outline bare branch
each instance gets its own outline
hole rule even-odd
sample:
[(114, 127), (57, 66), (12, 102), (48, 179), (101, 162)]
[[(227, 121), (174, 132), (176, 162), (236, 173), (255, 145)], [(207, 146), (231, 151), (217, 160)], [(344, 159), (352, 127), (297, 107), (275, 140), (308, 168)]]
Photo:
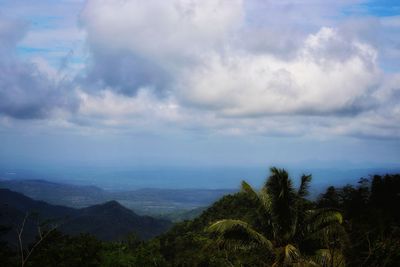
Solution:
[(29, 216), (29, 213), (27, 212), (23, 220), (20, 228), (16, 230), (17, 233), (19, 246), (21, 259), (21, 265), (24, 266), (24, 252), (23, 245), (22, 236), (25, 226), (25, 224)]
[(42, 242), (44, 240), (52, 233), (58, 226), (57, 225), (53, 225), (50, 230), (46, 231), (48, 232), (43, 233), (40, 223), (38, 223), (37, 227), (39, 239), (34, 243), (32, 247), (24, 249), (23, 242), (23, 238), (22, 238), (25, 226), (30, 214), (27, 212), (22, 222), (21, 227), (16, 229), (18, 239), (19, 247), (21, 262), (21, 267), (24, 267), (27, 261), (33, 252)]
[[(47, 236), (57, 228), (57, 226), (54, 226), (53, 228), (48, 231), (43, 235), (41, 235), (39, 239), (31, 248), (26, 256), (23, 264), (21, 265), (24, 266), (26, 262), (32, 253), (35, 249), (35, 248), (39, 246), (42, 241), (46, 239)], [(37, 227), (40, 229), (40, 226)]]

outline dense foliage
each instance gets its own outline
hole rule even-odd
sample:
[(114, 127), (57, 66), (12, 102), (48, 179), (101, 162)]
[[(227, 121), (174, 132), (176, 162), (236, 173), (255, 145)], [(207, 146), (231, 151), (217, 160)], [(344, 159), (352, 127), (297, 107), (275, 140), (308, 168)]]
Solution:
[[(346, 235), (342, 226), (342, 214), (336, 210), (328, 208), (315, 208), (313, 203), (305, 199), (308, 194), (308, 189), (311, 179), (311, 175), (302, 175), (299, 188), (295, 190), (287, 172), (282, 169), (271, 168), (271, 175), (259, 193), (255, 191), (246, 182), (242, 181), (242, 190), (254, 200), (260, 220), (261, 225), (252, 225), (245, 221), (228, 219), (220, 220), (211, 225), (208, 230), (219, 235), (219, 240), (236, 243), (239, 248), (245, 249), (252, 245), (265, 248), (265, 254), (273, 258), (272, 266), (298, 266), (323, 265), (327, 263), (336, 266), (345, 266), (342, 250)], [(265, 260), (269, 266), (268, 259)]]
[(400, 266), (400, 214), (399, 210), (400, 204), (400, 175), (388, 175), (382, 176), (376, 175), (369, 179), (360, 179), (358, 186), (356, 187), (349, 185), (342, 188), (329, 187), (324, 194), (321, 195), (317, 202), (320, 207), (335, 207), (343, 211), (345, 220), (345, 225), (350, 241), (346, 251), (348, 260), (350, 266)]
[[(175, 224), (167, 233), (148, 241), (141, 241), (132, 235), (120, 242), (105, 242), (88, 235), (68, 236), (56, 231), (52, 232), (34, 251), (25, 266), (271, 266), (275, 262), (277, 267), (285, 265), (292, 266), (400, 266), (400, 215), (398, 211), (400, 204), (400, 175), (374, 176), (368, 179), (361, 179), (357, 186), (348, 185), (340, 188), (330, 187), (314, 201), (306, 200), (305, 190), (309, 179), (304, 176), (302, 186), (295, 191), (286, 173), (277, 169), (279, 175), (268, 179), (264, 188), (257, 192), (244, 183), (242, 192), (224, 196), (195, 219)], [(344, 221), (335, 220), (345, 232), (331, 231), (320, 232), (316, 235), (309, 235), (306, 230), (313, 223), (305, 218), (317, 211), (333, 211), (320, 217), (319, 228), (327, 230), (326, 225), (332, 225), (331, 215), (341, 213)], [(246, 238), (246, 231), (230, 231), (242, 228), (227, 226), (220, 231), (211, 231), (217, 222), (222, 221), (236, 223), (241, 222), (263, 236), (271, 242), (271, 250), (250, 238)], [(21, 266), (18, 250), (13, 249), (5, 243), (0, 243), (0, 266)], [(279, 261), (279, 249), (289, 244), (294, 247), (299, 255), (309, 261), (302, 261), (297, 258), (293, 261)], [(267, 210), (262, 206), (263, 190), (269, 192), (269, 205)], [(336, 254), (328, 254), (330, 248), (343, 254), (343, 260), (334, 260)], [(0, 235), (13, 230), (6, 227), (0, 227)], [(282, 192), (282, 182), (287, 185), (286, 192)], [(290, 251), (291, 247), (283, 251)]]

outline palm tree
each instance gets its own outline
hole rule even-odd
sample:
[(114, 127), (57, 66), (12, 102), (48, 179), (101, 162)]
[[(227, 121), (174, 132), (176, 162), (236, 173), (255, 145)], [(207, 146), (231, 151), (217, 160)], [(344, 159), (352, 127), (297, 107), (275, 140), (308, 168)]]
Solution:
[(247, 222), (241, 220), (225, 219), (217, 221), (208, 227), (208, 231), (218, 236), (220, 241), (229, 243), (233, 241), (241, 246), (246, 245), (253, 245), (262, 246), (274, 256), (274, 266), (344, 266), (343, 256), (340, 252), (340, 238), (345, 234), (342, 227), (342, 216), (337, 210), (329, 209), (313, 209), (311, 202), (304, 198), (309, 194), (308, 189), (311, 179), (311, 175), (303, 175), (298, 189), (296, 191), (286, 170), (273, 167), (270, 175), (262, 189), (258, 193), (246, 182), (242, 181), (242, 192), (246, 194), (254, 201), (261, 223), (258, 227), (254, 227)]

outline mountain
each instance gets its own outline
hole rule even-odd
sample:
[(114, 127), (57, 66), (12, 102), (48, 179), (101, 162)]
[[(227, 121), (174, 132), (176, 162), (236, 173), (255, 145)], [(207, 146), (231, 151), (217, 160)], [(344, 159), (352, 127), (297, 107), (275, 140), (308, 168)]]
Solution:
[(82, 233), (88, 233), (93, 235), (102, 240), (121, 240), (132, 232), (142, 239), (148, 239), (156, 236), (164, 232), (171, 226), (171, 222), (161, 219), (157, 219), (147, 216), (141, 216), (126, 208), (116, 201), (111, 201), (101, 204), (79, 209), (72, 208), (61, 206), (52, 205), (42, 201), (38, 201), (7, 189), (0, 189), (0, 225), (15, 228), (9, 232), (2, 238), (14, 244), (16, 243), (16, 234), (14, 230), (20, 228), (23, 220), (26, 214), (35, 213), (39, 215), (30, 217), (25, 226), (24, 231), (24, 239), (28, 242), (33, 240), (37, 234), (37, 222), (42, 222), (45, 220), (53, 220), (58, 226), (58, 230), (67, 234), (76, 235)]
[(82, 208), (112, 200), (116, 200), (123, 205), (137, 212), (142, 215), (158, 216), (168, 214), (181, 214), (193, 210), (209, 206), (215, 201), (224, 195), (235, 192), (237, 190), (225, 189), (164, 189), (150, 188), (121, 191), (109, 191), (93, 186), (82, 186), (51, 182), (43, 180), (36, 180), (4, 179), (0, 181), (0, 188), (7, 188), (13, 191), (18, 192), (37, 200), (42, 200), (51, 204), (60, 205), (76, 208)]
[(124, 207), (116, 201), (110, 201), (103, 204), (95, 205), (79, 210), (78, 214), (66, 222), (64, 226), (60, 229), (69, 234), (76, 234), (82, 232), (91, 234), (103, 240), (119, 240), (124, 238), (128, 234), (133, 232), (141, 238), (144, 239), (148, 239), (156, 236), (166, 231), (171, 226), (171, 222), (166, 220), (153, 218), (149, 216), (140, 216), (131, 210)]
[(18, 180), (20, 179), (11, 179), (9, 180), (0, 180), (0, 188), (6, 188), (16, 192), (18, 192), (37, 200), (42, 200), (51, 204), (68, 206), (76, 208), (81, 208), (111, 200), (107, 193), (100, 188), (93, 186), (74, 185), (62, 183), (57, 183), (44, 180), (34, 179)]

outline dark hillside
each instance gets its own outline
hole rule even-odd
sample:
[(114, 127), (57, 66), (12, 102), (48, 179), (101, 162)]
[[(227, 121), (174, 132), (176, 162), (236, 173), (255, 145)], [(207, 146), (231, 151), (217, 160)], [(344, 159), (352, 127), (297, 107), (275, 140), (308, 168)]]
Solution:
[(14, 228), (3, 236), (4, 239), (14, 244), (16, 243), (16, 236), (15, 229), (20, 227), (26, 214), (37, 214), (37, 216), (30, 216), (25, 227), (24, 234), (26, 242), (32, 241), (37, 234), (37, 224), (49, 219), (58, 226), (59, 231), (73, 235), (84, 233), (88, 233), (93, 235), (102, 240), (119, 240), (125, 237), (130, 233), (134, 233), (142, 239), (147, 239), (158, 235), (164, 232), (170, 227), (171, 223), (167, 220), (157, 219), (147, 216), (140, 216), (115, 201), (111, 201), (103, 204), (97, 205), (82, 209), (76, 209), (60, 206), (51, 205), (41, 201), (37, 201), (18, 193), (5, 189), (0, 189), (0, 225), (6, 226)]
[(147, 216), (140, 216), (120, 204), (116, 201), (110, 201), (103, 204), (93, 206), (79, 210), (78, 215), (67, 221), (61, 229), (66, 233), (71, 234), (77, 234), (82, 232), (91, 234), (102, 240), (119, 240), (125, 238), (129, 233), (133, 233), (143, 239), (148, 239), (158, 235), (166, 231), (170, 227), (171, 222), (161, 219), (157, 219)]

